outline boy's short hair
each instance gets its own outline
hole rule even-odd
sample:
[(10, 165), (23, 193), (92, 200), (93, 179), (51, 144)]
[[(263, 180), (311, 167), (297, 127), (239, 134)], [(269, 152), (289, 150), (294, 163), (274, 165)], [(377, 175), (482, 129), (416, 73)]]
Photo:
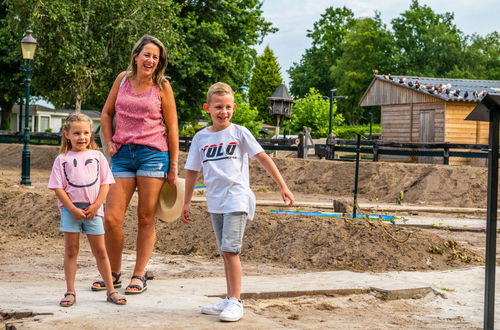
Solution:
[(234, 92), (232, 88), (227, 84), (222, 82), (218, 82), (214, 84), (208, 89), (207, 96), (207, 104), (209, 104), (211, 99), (213, 95), (226, 95), (228, 94), (233, 96), (234, 98)]

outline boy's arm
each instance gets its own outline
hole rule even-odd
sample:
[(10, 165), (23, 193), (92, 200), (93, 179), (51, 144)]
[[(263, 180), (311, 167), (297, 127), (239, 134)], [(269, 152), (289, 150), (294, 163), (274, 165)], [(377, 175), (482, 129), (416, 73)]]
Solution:
[(280, 189), (282, 198), (285, 203), (289, 206), (293, 206), (295, 202), (294, 197), (292, 193), (288, 188), (279, 171), (272, 159), (264, 152), (260, 152), (254, 156), (263, 168), (269, 173)]
[(61, 188), (56, 188), (54, 189), (56, 196), (63, 205), (73, 216), (76, 220), (80, 220), (85, 218), (86, 216), (85, 212), (81, 209), (76, 207), (72, 202), (66, 192)]
[(181, 219), (184, 223), (188, 223), (192, 221), (190, 213), (190, 205), (192, 197), (194, 190), (195, 183), (199, 173), (198, 171), (190, 170), (185, 169), (185, 184), (184, 203), (181, 215)]
[(95, 201), (90, 205), (86, 208), (84, 209), (86, 216), (87, 219), (93, 219), (96, 215), (99, 209), (104, 202), (109, 190), (109, 184), (101, 184), (100, 187), (98, 195)]

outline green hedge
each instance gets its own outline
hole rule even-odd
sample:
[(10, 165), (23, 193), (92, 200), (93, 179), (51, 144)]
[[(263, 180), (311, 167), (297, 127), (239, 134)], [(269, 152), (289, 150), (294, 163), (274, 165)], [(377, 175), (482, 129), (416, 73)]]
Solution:
[[(341, 139), (352, 140), (356, 139), (357, 134), (360, 134), (368, 138), (370, 132), (370, 128), (369, 123), (368, 125), (352, 126), (345, 126), (335, 127), (333, 130), (335, 137)], [(380, 125), (378, 124), (373, 124), (372, 129), (372, 134), (377, 134), (381, 132)]]

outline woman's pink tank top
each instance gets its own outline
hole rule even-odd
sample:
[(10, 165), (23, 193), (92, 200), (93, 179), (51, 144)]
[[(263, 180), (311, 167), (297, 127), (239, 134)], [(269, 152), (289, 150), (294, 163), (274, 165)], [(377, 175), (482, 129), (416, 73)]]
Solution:
[(129, 143), (144, 145), (156, 148), (163, 152), (168, 150), (166, 138), (165, 126), (162, 113), (160, 90), (158, 86), (154, 86), (148, 90), (141, 93), (134, 92), (128, 78), (126, 78), (123, 84), (120, 86), (115, 104), (116, 129), (112, 139), (119, 149), (124, 144), (131, 144)]

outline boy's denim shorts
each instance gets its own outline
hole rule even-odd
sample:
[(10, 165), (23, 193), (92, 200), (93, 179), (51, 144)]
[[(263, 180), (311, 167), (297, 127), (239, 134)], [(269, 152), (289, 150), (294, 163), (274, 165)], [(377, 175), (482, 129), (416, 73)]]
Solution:
[[(92, 219), (83, 219), (75, 220), (71, 212), (64, 207), (62, 207), (61, 212), (60, 231), (65, 232), (82, 233), (94, 235), (104, 235), (105, 231), (104, 230), (103, 220), (101, 216), (96, 216)], [(91, 204), (85, 203), (73, 203), (76, 207), (84, 209)]]
[(161, 151), (153, 147), (135, 144), (126, 144), (121, 146), (118, 152), (112, 156), (111, 163), (111, 170), (114, 178), (133, 178), (137, 176), (160, 178), (166, 178), (169, 170), (169, 155), (168, 151)]
[(246, 212), (234, 212), (232, 213), (221, 214), (211, 213), (210, 212), (212, 224), (216, 238), (218, 248), (220, 252), (240, 253), (242, 248), (243, 238), (248, 216)]

